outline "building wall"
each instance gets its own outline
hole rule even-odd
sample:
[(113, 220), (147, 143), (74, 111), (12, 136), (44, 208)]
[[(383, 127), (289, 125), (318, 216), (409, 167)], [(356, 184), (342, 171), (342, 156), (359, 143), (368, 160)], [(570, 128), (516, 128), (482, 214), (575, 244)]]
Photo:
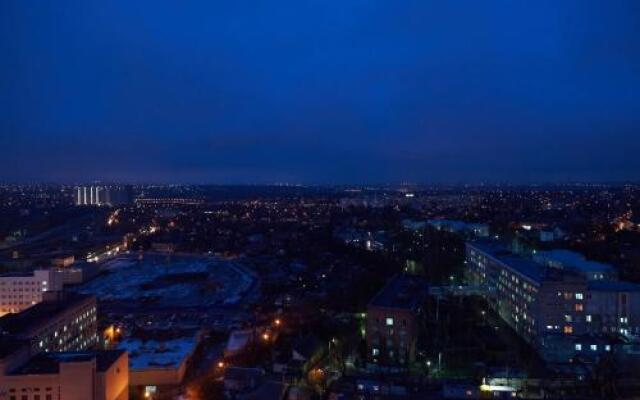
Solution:
[(123, 355), (103, 373), (98, 374), (97, 384), (98, 390), (96, 400), (128, 400), (129, 388), (129, 367), (128, 354), (123, 352)]
[(181, 383), (186, 371), (186, 358), (185, 361), (176, 368), (151, 368), (136, 370), (130, 370), (129, 373), (131, 386), (153, 386), (174, 385), (178, 385)]
[(31, 276), (0, 276), (0, 316), (10, 313), (18, 313), (42, 301), (44, 291), (58, 291), (62, 290), (63, 281), (61, 275), (51, 269), (49, 270), (35, 270)]
[(100, 271), (98, 263), (83, 263), (78, 266), (73, 266), (56, 269), (56, 270), (61, 276), (62, 281), (63, 285), (71, 285), (80, 284), (89, 280), (98, 275)]
[(58, 376), (61, 399), (68, 400), (77, 400), (96, 399), (97, 388), (96, 387), (96, 361), (93, 359), (89, 361), (79, 362), (60, 363)]
[(540, 317), (538, 335), (547, 334), (580, 335), (586, 333), (585, 328), (585, 318), (587, 305), (586, 282), (578, 280), (564, 280), (560, 281), (545, 281), (540, 290), (538, 303), (539, 307), (538, 313)]
[(25, 364), (31, 356), (30, 350), (28, 345), (16, 345), (16, 349), (5, 356), (0, 360), (0, 377), (4, 376), (4, 375), (18, 367)]
[(96, 344), (98, 339), (97, 334), (96, 302), (95, 298), (90, 297), (76, 306), (68, 308), (61, 313), (55, 322), (37, 327), (33, 332), (29, 332), (25, 335), (31, 339), (31, 346), (33, 354), (43, 351), (55, 352), (68, 351), (79, 351), (87, 349)]
[(492, 291), (496, 289), (497, 283), (499, 276), (499, 271), (501, 268), (493, 257), (468, 244), (467, 243), (466, 248), (467, 276), (472, 285), (486, 286), (488, 295)]
[(498, 312), (502, 319), (506, 321), (512, 328), (526, 340), (530, 342), (534, 341), (537, 335), (537, 325), (539, 321), (538, 307), (537, 304), (540, 284), (508, 268), (503, 267), (498, 274), (498, 281), (496, 285), (495, 296), (496, 301), (494, 307)]
[(59, 373), (14, 375), (8, 375), (0, 377), (0, 400), (22, 400), (23, 396), (30, 400), (45, 400), (128, 400), (129, 379), (128, 374), (128, 356), (124, 353), (105, 372), (97, 372), (95, 359), (79, 362), (59, 363)]
[(634, 291), (627, 292), (623, 291), (611, 291), (593, 290), (588, 292), (588, 300), (585, 314), (589, 316), (589, 321), (586, 328), (589, 333), (617, 333), (640, 335), (640, 292)]
[(415, 350), (418, 331), (418, 327), (416, 315), (412, 310), (404, 309), (374, 307), (370, 306), (367, 311), (367, 320), (366, 339), (369, 359), (373, 362), (383, 365), (406, 365), (415, 361)]
[(35, 400), (36, 396), (40, 396), (40, 400), (62, 400), (60, 390), (58, 374), (43, 374), (41, 375), (16, 375), (2, 376), (0, 383), (0, 400), (22, 400), (23, 396), (27, 396), (27, 400)]

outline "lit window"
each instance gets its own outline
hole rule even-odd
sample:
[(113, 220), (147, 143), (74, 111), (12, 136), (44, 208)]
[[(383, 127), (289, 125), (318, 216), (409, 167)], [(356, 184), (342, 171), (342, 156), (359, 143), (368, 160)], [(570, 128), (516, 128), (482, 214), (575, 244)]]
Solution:
[(577, 351), (581, 351), (582, 349), (582, 345), (580, 344), (575, 344), (575, 350)]
[(575, 296), (576, 299), (579, 300), (583, 300), (583, 294), (581, 293), (576, 293)]
[(605, 351), (609, 352), (610, 350), (611, 352), (611, 346), (609, 345), (605, 345)]
[(585, 317), (586, 322), (592, 322), (592, 316), (590, 315), (586, 315), (586, 319)]
[(594, 344), (590, 346), (590, 349), (593, 351), (597, 351), (597, 345)]
[(392, 326), (394, 325), (394, 321), (393, 318), (386, 318), (386, 325), (388, 326)]
[(564, 326), (564, 329), (563, 330), (565, 334), (569, 334), (573, 333), (573, 327), (571, 326)]
[(373, 348), (372, 351), (372, 355), (374, 356), (378, 356), (380, 352), (378, 348)]
[(583, 304), (579, 303), (578, 303), (576, 304), (575, 305), (575, 311), (579, 312), (583, 311)]

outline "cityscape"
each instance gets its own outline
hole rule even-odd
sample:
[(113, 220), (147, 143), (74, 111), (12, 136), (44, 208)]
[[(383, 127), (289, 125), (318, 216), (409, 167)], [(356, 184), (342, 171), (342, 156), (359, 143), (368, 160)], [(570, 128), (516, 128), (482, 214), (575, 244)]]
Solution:
[(365, 0), (197, 1), (5, 1), (0, 2), (0, 400), (640, 400), (640, 3), (636, 0), (525, 1), (429, 0), (383, 1)]
[(232, 398), (242, 399), (389, 398), (457, 399), (462, 398), (631, 398), (640, 389), (640, 274), (640, 185), (463, 186), (457, 187), (401, 185), (396, 187), (88, 185), (84, 186), (10, 185), (0, 188), (2, 223), (0, 298), (2, 353), (2, 396), (8, 399), (124, 398), (187, 399)]

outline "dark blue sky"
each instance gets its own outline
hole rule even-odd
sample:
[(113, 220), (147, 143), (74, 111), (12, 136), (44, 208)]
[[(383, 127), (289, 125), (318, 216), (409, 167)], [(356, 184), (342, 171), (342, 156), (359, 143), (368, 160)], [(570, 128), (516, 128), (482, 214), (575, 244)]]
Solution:
[(4, 0), (0, 4), (0, 180), (75, 181), (94, 179), (167, 182), (244, 183), (288, 181), (305, 183), (452, 182), (504, 181), (637, 180), (640, 176), (640, 1), (512, 1), (253, 0), (207, 1), (38, 1)]

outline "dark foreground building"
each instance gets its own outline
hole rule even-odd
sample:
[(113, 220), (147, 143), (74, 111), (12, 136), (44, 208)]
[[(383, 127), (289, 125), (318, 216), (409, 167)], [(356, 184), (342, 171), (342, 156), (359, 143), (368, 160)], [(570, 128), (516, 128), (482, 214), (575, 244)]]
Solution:
[(367, 309), (367, 322), (366, 337), (369, 362), (383, 366), (405, 368), (415, 361), (416, 345), (419, 329), (419, 319), (427, 292), (426, 284), (422, 278), (410, 275), (396, 275), (370, 302)]

